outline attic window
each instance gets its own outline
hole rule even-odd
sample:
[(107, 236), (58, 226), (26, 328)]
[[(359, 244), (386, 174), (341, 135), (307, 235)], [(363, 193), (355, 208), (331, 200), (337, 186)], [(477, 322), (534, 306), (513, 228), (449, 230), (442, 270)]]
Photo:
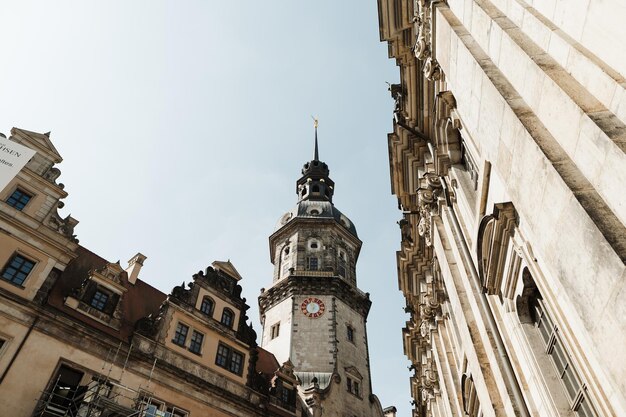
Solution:
[(311, 215), (315, 216), (320, 214), (320, 211), (316, 209), (312, 209), (310, 212), (310, 216)]
[(113, 292), (107, 288), (99, 284), (92, 280), (90, 280), (85, 289), (82, 298), (82, 302), (88, 306), (108, 316), (111, 316), (116, 308), (120, 299), (120, 295)]
[(96, 290), (90, 302), (90, 305), (100, 311), (103, 311), (106, 305), (109, 298), (109, 295), (99, 290)]

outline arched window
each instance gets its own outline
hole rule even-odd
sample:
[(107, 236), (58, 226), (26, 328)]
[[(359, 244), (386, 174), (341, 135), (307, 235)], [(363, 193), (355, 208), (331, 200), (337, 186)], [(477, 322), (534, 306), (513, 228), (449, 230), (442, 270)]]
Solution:
[(234, 320), (234, 314), (231, 309), (225, 308), (224, 308), (221, 319), (221, 323), (230, 328), (231, 328)]
[(210, 297), (207, 296), (203, 297), (202, 302), (200, 307), (200, 311), (205, 314), (209, 316), (212, 316), (214, 307), (214, 302)]
[(488, 294), (495, 294), (502, 295), (502, 284), (504, 280), (506, 262), (509, 251), (509, 244), (518, 220), (516, 212), (512, 203), (499, 203), (494, 205), (493, 214), (484, 217), (481, 222), (479, 227), (477, 245), (478, 270), (484, 291)]
[(480, 409), (480, 405), (475, 388), (474, 382), (472, 376), (464, 373), (461, 380), (461, 384), (463, 404), (463, 408), (467, 416), (471, 417), (475, 417), (482, 416), (482, 413)]

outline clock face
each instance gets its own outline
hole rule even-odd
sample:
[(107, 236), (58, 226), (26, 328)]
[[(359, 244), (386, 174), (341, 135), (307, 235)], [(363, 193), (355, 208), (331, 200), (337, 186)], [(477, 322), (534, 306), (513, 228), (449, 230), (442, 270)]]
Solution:
[(310, 318), (318, 318), (323, 314), (325, 310), (325, 306), (322, 300), (314, 297), (309, 297), (304, 300), (301, 305), (301, 310), (304, 315)]

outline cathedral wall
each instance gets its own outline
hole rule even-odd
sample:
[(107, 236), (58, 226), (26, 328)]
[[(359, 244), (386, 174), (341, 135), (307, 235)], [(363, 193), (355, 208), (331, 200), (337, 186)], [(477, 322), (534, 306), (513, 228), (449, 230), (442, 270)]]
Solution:
[[(344, 381), (350, 373), (359, 372), (355, 377), (362, 377), (361, 384), (362, 389), (360, 394), (355, 396), (365, 400), (370, 393), (370, 384), (369, 377), (370, 373), (368, 357), (367, 338), (365, 327), (365, 321), (361, 314), (353, 310), (347, 305), (340, 300), (336, 300), (336, 315), (337, 325), (336, 336), (338, 343), (338, 359), (342, 366), (338, 370)], [(349, 326), (352, 330), (352, 341), (349, 340), (348, 331)], [(344, 389), (346, 389), (345, 382)]]
[[(296, 372), (333, 372), (335, 363), (334, 352), (334, 313), (332, 307), (333, 303), (331, 295), (309, 294), (294, 296), (293, 310), (291, 353)], [(310, 318), (302, 312), (302, 305), (304, 301), (311, 298), (320, 299), (324, 304), (324, 312), (320, 317)]]
[[(291, 358), (292, 330), (292, 313), (297, 314), (293, 298), (287, 298), (267, 311), (262, 319), (263, 331), (261, 345), (263, 348), (273, 353), (280, 365)], [(278, 336), (276, 336), (276, 327), (278, 324)]]
[[(599, 216), (621, 228), (626, 219), (623, 193), (616, 191), (624, 181), (625, 154), (617, 146), (601, 123), (593, 122), (593, 111), (602, 109), (598, 99), (587, 91), (565, 85), (559, 68), (547, 69), (551, 57), (542, 55), (537, 45), (513, 27), (488, 3), (449, 1), (451, 10), (443, 6), (437, 8), (437, 58), (446, 77), (448, 87), (454, 94), (461, 121), (463, 138), (475, 144), (480, 160), (491, 162), (494, 191), (486, 206), (489, 214), (495, 202), (513, 201), (520, 218), (520, 230), (528, 242), (527, 250), (541, 272), (537, 278), (542, 293), (553, 304), (567, 343), (590, 380), (599, 380), (606, 395), (623, 410), (625, 398), (617, 392), (626, 392), (626, 368), (614, 365), (615, 361), (626, 364), (626, 354), (616, 349), (626, 329), (624, 305), (617, 297), (626, 291), (626, 268), (590, 215)], [(580, 202), (581, 182), (593, 185), (601, 198), (583, 207)], [(608, 209), (616, 214), (612, 221), (607, 215)], [(563, 160), (566, 154), (571, 160)]]

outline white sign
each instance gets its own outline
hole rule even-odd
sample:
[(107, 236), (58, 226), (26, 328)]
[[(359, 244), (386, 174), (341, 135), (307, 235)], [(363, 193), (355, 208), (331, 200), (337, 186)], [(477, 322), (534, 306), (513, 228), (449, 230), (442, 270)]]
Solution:
[(0, 191), (2, 191), (34, 155), (36, 151), (2, 137), (0, 137)]

